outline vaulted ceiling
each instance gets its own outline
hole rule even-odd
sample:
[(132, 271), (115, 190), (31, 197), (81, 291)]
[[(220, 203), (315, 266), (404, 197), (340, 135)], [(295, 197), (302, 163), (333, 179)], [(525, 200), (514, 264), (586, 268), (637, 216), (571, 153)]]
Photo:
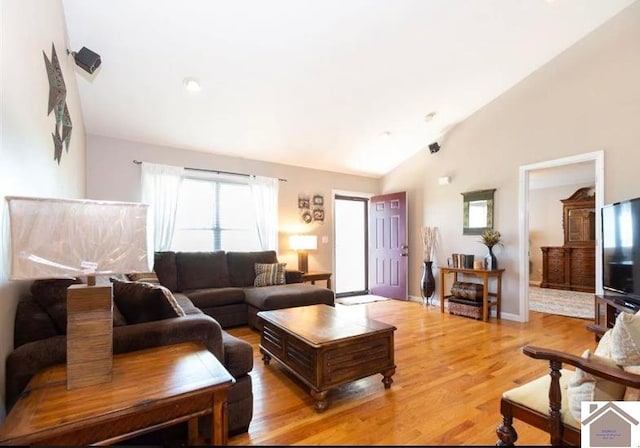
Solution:
[[(634, 1), (630, 0), (108, 0), (63, 0), (72, 51), (85, 46), (101, 55), (102, 65), (92, 76), (76, 68), (86, 130), (92, 134), (239, 157), (376, 177), (384, 174), (446, 134), (448, 130), (526, 77)], [(202, 87), (196, 93), (185, 89), (184, 80), (194, 77)]]

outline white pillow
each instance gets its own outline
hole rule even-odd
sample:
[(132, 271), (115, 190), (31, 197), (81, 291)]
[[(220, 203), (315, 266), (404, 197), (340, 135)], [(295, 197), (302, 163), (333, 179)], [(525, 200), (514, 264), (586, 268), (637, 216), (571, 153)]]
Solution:
[(612, 358), (611, 353), (612, 330), (608, 329), (603, 335), (600, 340), (594, 352), (594, 356), (595, 355), (606, 358)]
[(640, 315), (621, 312), (617, 317), (616, 321), (611, 331), (611, 358), (620, 366), (640, 365)]
[[(579, 422), (581, 421), (581, 403), (584, 401), (615, 401), (622, 400), (624, 396), (626, 388), (625, 386), (590, 374), (577, 367), (573, 376), (568, 384), (567, 395), (569, 406), (569, 410), (574, 418)], [(613, 360), (593, 354), (589, 349), (582, 354), (582, 358), (595, 360), (611, 367), (619, 367)]]

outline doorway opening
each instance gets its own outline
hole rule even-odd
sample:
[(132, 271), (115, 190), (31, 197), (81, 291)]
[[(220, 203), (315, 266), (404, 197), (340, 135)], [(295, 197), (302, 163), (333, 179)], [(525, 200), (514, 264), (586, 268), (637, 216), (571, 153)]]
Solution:
[(368, 216), (369, 200), (365, 197), (352, 196), (336, 194), (334, 198), (335, 252), (335, 289), (336, 297), (343, 297), (367, 294), (369, 289), (368, 282)]
[[(559, 167), (563, 167), (586, 162), (593, 162), (595, 185), (595, 209), (598, 217), (603, 204), (604, 190), (604, 151), (597, 151), (538, 163), (520, 167), (519, 216), (519, 245), (520, 249), (519, 260), (519, 271), (520, 275), (519, 288), (519, 309), (518, 320), (522, 322), (529, 322), (529, 302), (530, 264), (530, 188), (532, 180), (532, 176), (535, 171)], [(601, 224), (600, 220), (596, 218), (595, 229), (595, 288), (596, 294), (602, 294), (602, 267)]]

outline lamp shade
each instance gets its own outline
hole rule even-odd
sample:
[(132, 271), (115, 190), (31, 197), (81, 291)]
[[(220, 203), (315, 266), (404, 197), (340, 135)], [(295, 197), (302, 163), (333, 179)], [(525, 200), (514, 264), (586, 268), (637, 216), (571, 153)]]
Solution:
[(313, 235), (290, 235), (290, 245), (291, 249), (296, 250), (317, 250), (317, 236)]
[(106, 275), (120, 273), (149, 271), (146, 234), (147, 204), (136, 203), (23, 197), (7, 197), (9, 208), (11, 243), (11, 280), (22, 280), (56, 278), (67, 278), (88, 275)]

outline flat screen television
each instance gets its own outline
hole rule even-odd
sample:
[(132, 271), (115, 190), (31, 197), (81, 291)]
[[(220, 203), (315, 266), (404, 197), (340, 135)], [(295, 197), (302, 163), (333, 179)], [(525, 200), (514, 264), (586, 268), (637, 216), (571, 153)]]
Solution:
[(602, 245), (603, 287), (606, 295), (616, 297), (634, 304), (640, 304), (640, 198), (628, 200), (606, 205), (602, 209), (601, 213), (602, 221)]

